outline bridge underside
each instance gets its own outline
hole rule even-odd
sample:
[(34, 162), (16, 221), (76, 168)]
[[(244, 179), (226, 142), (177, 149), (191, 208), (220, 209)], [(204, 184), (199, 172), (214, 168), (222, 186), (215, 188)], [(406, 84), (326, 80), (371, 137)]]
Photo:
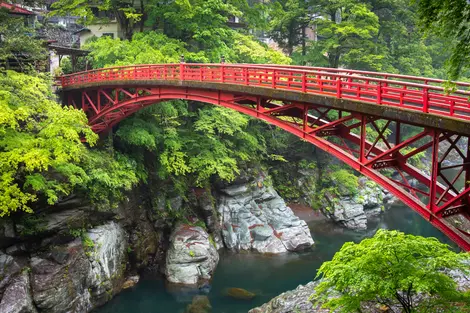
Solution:
[[(233, 109), (277, 126), (311, 143), (341, 160), (359, 172), (373, 180), (389, 191), (439, 229), (466, 251), (470, 251), (470, 163), (469, 146), (470, 124), (462, 121), (409, 111), (323, 96), (307, 95), (294, 92), (271, 90), (263, 87), (231, 86), (226, 84), (189, 82), (121, 81), (108, 86), (88, 84), (63, 89), (64, 97), (68, 104), (84, 110), (89, 118), (89, 123), (96, 133), (105, 132), (130, 115), (144, 107), (163, 101), (178, 99), (203, 102)], [(429, 163), (423, 160), (431, 158)], [(420, 158), (425, 153), (427, 158)]]

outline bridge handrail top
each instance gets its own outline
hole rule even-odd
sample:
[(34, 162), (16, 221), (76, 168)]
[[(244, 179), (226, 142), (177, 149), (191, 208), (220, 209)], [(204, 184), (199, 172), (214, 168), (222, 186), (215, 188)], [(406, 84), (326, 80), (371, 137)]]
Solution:
[[(359, 70), (355, 70), (344, 68), (335, 68), (321, 67), (309, 66), (289, 65), (285, 65), (289, 68), (298, 69), (308, 69), (336, 73), (334, 72), (354, 73), (367, 75), (386, 76), (384, 77), (400, 78), (414, 80), (420, 80), (429, 82), (434, 83), (442, 83), (449, 82), (454, 83), (459, 86), (463, 86), (470, 87), (470, 82), (453, 81), (436, 78), (430, 78), (422, 76), (417, 76), (400, 74), (394, 73), (380, 72)], [(280, 65), (274, 64), (263, 64), (263, 66), (271, 67), (275, 67)], [(250, 64), (248, 63), (241, 63), (244, 64)]]
[[(379, 83), (385, 83), (427, 89), (427, 90), (446, 91), (445, 87), (424, 84), (397, 80), (358, 75), (342, 74), (335, 73), (335, 72), (355, 73), (369, 75), (381, 75), (390, 77), (420, 80), (426, 80), (429, 82), (436, 82), (443, 83), (447, 81), (438, 79), (404, 75), (354, 70), (331, 68), (282, 65), (270, 64), (254, 64), (244, 63), (240, 64), (218, 63), (164, 63), (160, 64), (141, 64), (107, 67), (85, 71), (59, 76), (59, 78), (66, 78), (86, 74), (113, 70), (152, 67), (168, 67), (179, 66), (183, 64), (187, 66), (202, 67), (200, 66), (213, 67), (238, 68), (247, 68), (263, 70), (283, 70), (301, 74), (326, 75), (338, 78), (354, 78), (371, 81)], [(451, 92), (470, 96), (470, 91), (458, 89)], [(458, 82), (452, 82), (459, 86), (470, 86), (470, 83)], [(301, 70), (305, 68), (308, 70)]]

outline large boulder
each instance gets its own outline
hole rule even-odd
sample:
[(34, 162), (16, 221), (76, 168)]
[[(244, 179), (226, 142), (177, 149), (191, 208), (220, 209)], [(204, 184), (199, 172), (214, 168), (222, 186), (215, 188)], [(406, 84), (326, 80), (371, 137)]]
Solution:
[(214, 242), (206, 231), (201, 227), (184, 224), (180, 224), (174, 230), (170, 238), (170, 247), (167, 253), (165, 274), (168, 282), (175, 284), (198, 286), (203, 284), (211, 279), (219, 260), (219, 256), (216, 249)]
[(380, 186), (362, 176), (359, 180), (359, 186), (357, 194), (349, 194), (343, 190), (339, 195), (328, 192), (325, 192), (322, 202), (323, 205), (322, 210), (325, 216), (337, 223), (349, 229), (358, 230), (363, 230), (367, 229), (367, 225), (368, 219), (375, 217), (381, 214), (385, 208), (385, 206), (393, 200), (392, 196), (384, 192)]
[(32, 288), (34, 300), (39, 310), (53, 313), (70, 312), (87, 312), (92, 309), (91, 294), (87, 287), (92, 285), (93, 279), (91, 269), (91, 265), (83, 249), (81, 241), (78, 239), (64, 246), (55, 247), (48, 255), (35, 256), (31, 258), (32, 280)]
[(217, 209), (219, 213), (220, 224), (223, 226), (222, 235), (225, 246), (232, 250), (251, 250), (261, 253), (270, 253), (275, 254), (306, 249), (312, 246), (314, 242), (312, 238), (307, 224), (296, 216), (274, 189), (264, 181), (263, 176), (245, 183), (226, 186), (220, 190), (217, 200)]
[(0, 297), (3, 293), (3, 292), (10, 282), (21, 270), (26, 264), (26, 261), (21, 259), (15, 258), (7, 254), (5, 254), (0, 251)]
[(4, 293), (0, 303), (0, 312), (5, 313), (38, 313), (34, 305), (30, 290), (30, 281), (28, 271), (24, 271), (12, 281)]
[(365, 213), (363, 205), (353, 198), (349, 197), (345, 197), (339, 198), (328, 193), (325, 193), (324, 200), (328, 201), (329, 205), (323, 207), (322, 210), (324, 214), (335, 222), (347, 228), (357, 230), (363, 230), (367, 229), (367, 217)]
[(52, 247), (50, 251), (36, 255), (31, 258), (32, 290), (35, 304), (39, 310), (53, 313), (70, 312), (87, 312), (109, 300), (113, 295), (119, 291), (122, 284), (126, 262), (126, 242), (125, 233), (121, 226), (113, 221), (109, 223), (92, 229), (81, 239), (77, 239), (65, 245)]
[(120, 225), (114, 222), (108, 223), (89, 230), (88, 237), (92, 243), (86, 254), (91, 265), (92, 276), (93, 280), (91, 286), (94, 305), (101, 305), (108, 301), (112, 295), (120, 291), (121, 287), (124, 282), (124, 276), (126, 268), (127, 256), (127, 240), (125, 231)]

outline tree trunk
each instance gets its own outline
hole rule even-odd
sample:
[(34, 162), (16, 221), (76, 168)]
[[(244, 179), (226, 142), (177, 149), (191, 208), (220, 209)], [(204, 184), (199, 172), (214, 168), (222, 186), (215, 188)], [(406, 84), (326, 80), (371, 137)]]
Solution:
[[(305, 56), (306, 54), (306, 27), (302, 27), (302, 56)], [(303, 60), (303, 63), (305, 63), (305, 60)]]

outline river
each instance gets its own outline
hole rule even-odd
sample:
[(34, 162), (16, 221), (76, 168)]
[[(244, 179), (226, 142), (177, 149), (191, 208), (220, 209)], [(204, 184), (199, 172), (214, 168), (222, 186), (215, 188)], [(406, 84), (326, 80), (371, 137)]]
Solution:
[[(415, 212), (403, 205), (395, 205), (380, 216), (376, 221), (370, 222), (367, 231), (357, 232), (346, 230), (320, 217), (312, 211), (300, 210), (299, 216), (307, 220), (313, 237), (315, 241), (315, 246), (311, 251), (278, 256), (267, 257), (254, 254), (235, 254), (226, 252), (222, 253), (208, 296), (212, 306), (212, 313), (245, 313), (250, 309), (266, 302), (283, 292), (295, 288), (300, 284), (304, 284), (313, 279), (319, 266), (325, 261), (330, 260), (334, 254), (347, 241), (359, 241), (366, 237), (372, 236), (378, 228), (394, 229), (417, 235), (438, 237), (441, 241), (450, 244), (450, 240), (423, 219)], [(95, 312), (100, 313), (183, 313), (192, 296), (188, 294), (173, 294), (165, 289), (164, 280), (155, 278), (143, 277), (137, 286), (118, 295), (103, 307)], [(250, 301), (230, 299), (224, 295), (224, 290), (232, 287), (243, 288), (256, 293), (257, 297)]]

